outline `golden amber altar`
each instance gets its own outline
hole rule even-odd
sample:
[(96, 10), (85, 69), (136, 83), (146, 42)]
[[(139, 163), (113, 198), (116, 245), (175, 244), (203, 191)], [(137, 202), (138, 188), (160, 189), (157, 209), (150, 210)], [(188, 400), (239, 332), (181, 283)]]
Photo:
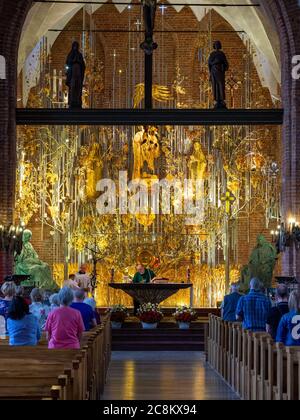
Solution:
[(180, 290), (191, 288), (193, 285), (190, 283), (148, 283), (144, 284), (124, 283), (109, 283), (109, 287), (119, 290), (121, 290), (133, 298), (135, 298), (140, 304), (147, 303), (152, 303), (159, 304), (171, 296), (175, 294)]

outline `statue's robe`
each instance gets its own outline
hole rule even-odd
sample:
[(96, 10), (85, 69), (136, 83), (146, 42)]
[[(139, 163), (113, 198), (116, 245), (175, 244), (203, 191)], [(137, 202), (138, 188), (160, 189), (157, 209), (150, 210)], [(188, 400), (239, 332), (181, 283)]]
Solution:
[(83, 56), (80, 52), (76, 50), (74, 51), (72, 50), (69, 55), (66, 62), (67, 68), (67, 77), (66, 84), (69, 88), (69, 108), (82, 108), (82, 99), (83, 85), (85, 74), (85, 70), (86, 68)]
[(226, 98), (225, 87), (225, 72), (229, 69), (229, 65), (226, 56), (222, 50), (212, 52), (209, 58), (209, 68), (211, 80), (213, 91), (214, 100), (218, 103), (224, 102)]
[(273, 273), (274, 269), (276, 263), (277, 253), (276, 249), (270, 244), (266, 242), (263, 246), (257, 246), (253, 251), (250, 258), (249, 267), (249, 271), (251, 278), (256, 277), (260, 279), (263, 283), (266, 288), (270, 288), (272, 284)]
[(53, 281), (50, 268), (47, 264), (41, 261), (38, 256), (31, 243), (29, 242), (23, 244), (23, 247), (21, 252), (16, 259), (15, 274), (20, 275), (30, 275), (36, 286), (37, 287), (42, 288), (46, 290), (53, 290), (57, 289), (57, 284)]

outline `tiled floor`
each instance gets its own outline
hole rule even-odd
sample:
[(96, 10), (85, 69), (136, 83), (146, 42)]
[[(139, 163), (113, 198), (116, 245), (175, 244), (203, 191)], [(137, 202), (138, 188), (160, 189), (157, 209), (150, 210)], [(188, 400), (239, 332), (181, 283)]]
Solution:
[(108, 382), (105, 389), (104, 400), (229, 400), (239, 399), (214, 371), (207, 366), (202, 353), (198, 352), (113, 352), (111, 365), (109, 373)]

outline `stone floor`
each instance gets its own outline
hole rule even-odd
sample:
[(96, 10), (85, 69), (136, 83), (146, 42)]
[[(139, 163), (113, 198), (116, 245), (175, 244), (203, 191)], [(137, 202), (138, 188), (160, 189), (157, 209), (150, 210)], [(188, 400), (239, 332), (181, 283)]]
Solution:
[(122, 351), (113, 353), (108, 379), (103, 400), (228, 400), (239, 399), (236, 395), (214, 371), (206, 364), (203, 352), (131, 352)]

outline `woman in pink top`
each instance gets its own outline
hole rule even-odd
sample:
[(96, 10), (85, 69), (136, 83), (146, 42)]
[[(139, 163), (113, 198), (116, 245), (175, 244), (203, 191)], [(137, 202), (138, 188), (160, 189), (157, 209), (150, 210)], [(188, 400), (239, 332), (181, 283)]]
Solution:
[(78, 311), (69, 307), (73, 301), (73, 292), (69, 287), (64, 287), (59, 293), (58, 295), (60, 303), (60, 308), (57, 309), (49, 314), (45, 328), (48, 334), (49, 343), (48, 346), (49, 349), (79, 349), (81, 336), (85, 329), (82, 318), (81, 313)]

